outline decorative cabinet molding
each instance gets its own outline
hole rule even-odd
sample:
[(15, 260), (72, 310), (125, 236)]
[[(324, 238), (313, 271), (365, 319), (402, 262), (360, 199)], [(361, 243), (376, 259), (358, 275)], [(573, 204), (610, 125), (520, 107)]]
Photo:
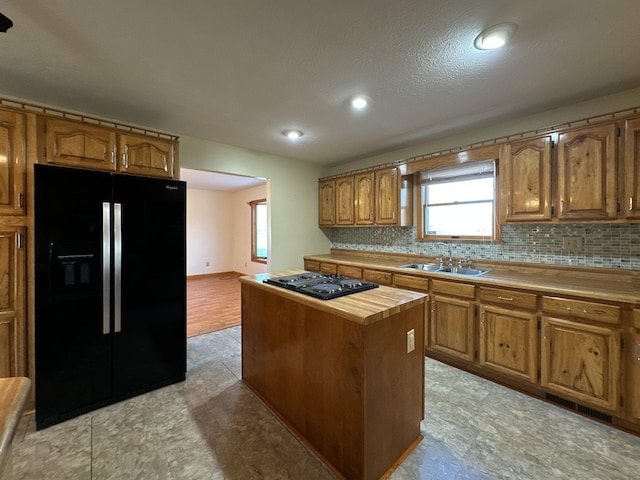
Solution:
[(0, 162), (0, 215), (26, 215), (26, 173), (25, 132), (25, 118), (24, 114), (11, 111), (0, 110), (0, 159), (6, 159)]

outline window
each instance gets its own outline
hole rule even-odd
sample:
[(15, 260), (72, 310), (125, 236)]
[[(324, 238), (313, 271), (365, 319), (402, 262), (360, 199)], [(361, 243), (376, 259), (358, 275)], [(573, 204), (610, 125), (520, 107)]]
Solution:
[(495, 172), (495, 161), (484, 161), (470, 162), (460, 165), (444, 167), (420, 172), (422, 215), (419, 234), (419, 238), (427, 238), (440, 237), (460, 239), (496, 239), (495, 204), (496, 185)]
[(252, 227), (251, 231), (252, 237), (252, 246), (251, 261), (259, 263), (267, 263), (268, 233), (268, 222), (267, 205), (266, 198), (249, 202), (251, 209), (251, 223)]

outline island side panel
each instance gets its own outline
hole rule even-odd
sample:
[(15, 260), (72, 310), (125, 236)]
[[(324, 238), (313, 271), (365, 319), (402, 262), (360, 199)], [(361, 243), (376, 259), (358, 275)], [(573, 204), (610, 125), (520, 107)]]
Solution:
[[(421, 437), (420, 423), (424, 416), (424, 304), (420, 304), (367, 326), (365, 337), (365, 383), (366, 387), (365, 428), (365, 478), (370, 479), (379, 478)], [(414, 329), (415, 349), (407, 354), (407, 332)]]
[(255, 392), (331, 466), (347, 478), (364, 479), (364, 367), (363, 350), (364, 326), (327, 312), (321, 311), (248, 284), (242, 284), (242, 369), (244, 382)]

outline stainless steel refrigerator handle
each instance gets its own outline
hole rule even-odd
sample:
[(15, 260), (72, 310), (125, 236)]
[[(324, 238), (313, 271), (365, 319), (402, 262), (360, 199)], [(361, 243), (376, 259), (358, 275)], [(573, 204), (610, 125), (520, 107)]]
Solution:
[(110, 202), (103, 202), (102, 207), (103, 214), (102, 237), (102, 274), (103, 290), (102, 294), (103, 298), (103, 334), (110, 334), (110, 283), (111, 273), (110, 269), (111, 257), (110, 239), (111, 225)]
[(122, 325), (121, 320), (121, 295), (122, 287), (121, 283), (122, 275), (122, 205), (119, 203), (115, 203), (114, 206), (114, 332), (121, 332)]

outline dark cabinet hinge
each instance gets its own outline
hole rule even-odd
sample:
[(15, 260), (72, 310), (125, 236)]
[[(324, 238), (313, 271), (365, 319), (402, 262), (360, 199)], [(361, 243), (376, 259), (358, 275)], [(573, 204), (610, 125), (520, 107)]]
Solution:
[(477, 359), (478, 359), (478, 352), (476, 349), (474, 352), (474, 358)]
[(620, 346), (621, 350), (624, 350), (625, 345), (624, 338), (621, 337), (620, 340)]
[(541, 377), (541, 370), (537, 370), (537, 380), (540, 381)]
[(45, 158), (47, 157), (47, 150), (46, 145), (43, 149), (43, 153)]
[(551, 149), (555, 148), (556, 144), (557, 143), (553, 140), (551, 140), (550, 145), (551, 145)]
[(621, 207), (619, 202), (617, 202), (617, 212), (619, 213), (621, 211)]
[(619, 137), (621, 136), (621, 130), (618, 126), (616, 129), (616, 136)]
[(621, 396), (620, 395), (619, 402), (620, 407), (623, 407), (624, 405), (624, 398), (625, 397)]
[(552, 204), (551, 209), (551, 213), (552, 215), (555, 214), (555, 208)]
[(541, 324), (540, 320), (537, 320), (537, 330), (540, 330), (541, 328)]

